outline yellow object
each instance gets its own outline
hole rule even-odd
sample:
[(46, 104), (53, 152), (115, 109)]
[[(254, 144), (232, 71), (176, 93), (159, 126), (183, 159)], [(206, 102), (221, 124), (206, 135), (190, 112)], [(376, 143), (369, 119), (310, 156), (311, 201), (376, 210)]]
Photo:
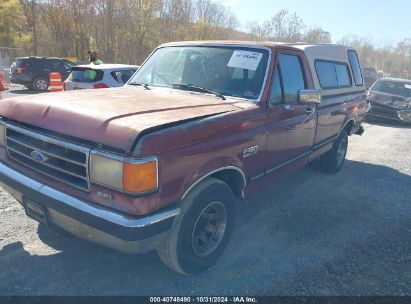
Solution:
[(74, 63), (76, 63), (78, 61), (77, 57), (65, 57), (67, 58), (63, 58)]

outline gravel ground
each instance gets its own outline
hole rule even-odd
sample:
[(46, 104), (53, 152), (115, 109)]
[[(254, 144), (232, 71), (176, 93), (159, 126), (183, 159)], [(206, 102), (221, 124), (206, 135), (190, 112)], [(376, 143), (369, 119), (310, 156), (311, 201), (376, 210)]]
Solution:
[(38, 94), (40, 93), (32, 90), (29, 90), (23, 86), (21, 85), (15, 84), (11, 83), (13, 84), (10, 84), (10, 89), (6, 91), (0, 92), (2, 98), (16, 97), (25, 95)]
[(351, 137), (348, 158), (342, 171), (336, 175), (325, 175), (312, 166), (269, 187), (240, 206), (234, 233), (226, 251), (217, 264), (204, 273), (196, 276), (182, 276), (163, 266), (154, 252), (141, 255), (124, 255), (67, 235), (62, 235), (45, 227), (26, 217), (22, 208), (4, 191), (0, 191), (0, 295), (248, 295), (411, 295), (411, 128), (385, 125), (365, 124), (365, 135)]

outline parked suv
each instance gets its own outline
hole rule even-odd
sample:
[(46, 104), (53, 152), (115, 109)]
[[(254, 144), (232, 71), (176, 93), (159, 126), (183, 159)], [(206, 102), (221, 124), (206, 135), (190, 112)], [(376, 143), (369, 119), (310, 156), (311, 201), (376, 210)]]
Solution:
[[(165, 44), (156, 49), (124, 87), (107, 90), (87, 90), (38, 95), (5, 99), (0, 106), (0, 185), (11, 193), (24, 207), (29, 216), (47, 225), (56, 225), (82, 238), (126, 252), (144, 252), (155, 249), (163, 262), (172, 269), (185, 274), (197, 273), (210, 267), (224, 251), (234, 227), (235, 209), (241, 207), (241, 201), (279, 178), (290, 174), (317, 159), (325, 172), (336, 173), (343, 167), (350, 135), (363, 133), (362, 124), (367, 106), (364, 83), (356, 50), (342, 46), (218, 41), (214, 42), (188, 42)], [(334, 186), (324, 179), (324, 192)], [(258, 213), (261, 206), (252, 206)]]
[(52, 72), (57, 72), (61, 73), (63, 82), (69, 75), (72, 67), (76, 65), (76, 64), (65, 59), (49, 57), (18, 57), (11, 67), (11, 75), (10, 80), (12, 83), (21, 84), (32, 90), (41, 91), (46, 91), (49, 86), (49, 74)]

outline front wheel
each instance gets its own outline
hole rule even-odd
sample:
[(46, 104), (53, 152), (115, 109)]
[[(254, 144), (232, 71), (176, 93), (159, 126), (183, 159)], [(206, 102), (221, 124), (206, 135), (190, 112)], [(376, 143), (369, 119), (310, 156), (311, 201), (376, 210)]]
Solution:
[(221, 256), (227, 244), (232, 232), (234, 223), (234, 206), (235, 198), (230, 188), (223, 182), (214, 178), (207, 178), (195, 188), (181, 203), (181, 212), (177, 217), (169, 236), (157, 250), (158, 255), (165, 265), (178, 272), (184, 274), (195, 274), (206, 270)]
[(343, 165), (345, 160), (348, 147), (348, 136), (347, 131), (343, 130), (338, 138), (335, 142), (332, 149), (322, 156), (321, 155), (320, 161), (321, 169), (326, 172), (331, 173), (336, 173), (340, 171)]
[(33, 80), (32, 85), (33, 89), (37, 91), (46, 91), (48, 88), (49, 84), (47, 79), (43, 77), (37, 77)]

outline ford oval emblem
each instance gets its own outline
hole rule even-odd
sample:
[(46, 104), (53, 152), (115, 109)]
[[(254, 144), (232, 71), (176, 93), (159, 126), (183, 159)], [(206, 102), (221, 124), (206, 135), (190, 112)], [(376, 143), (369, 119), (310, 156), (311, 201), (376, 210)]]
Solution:
[(33, 160), (35, 160), (37, 162), (43, 163), (47, 161), (48, 159), (48, 157), (43, 154), (43, 153), (39, 151), (33, 150), (30, 154)]

